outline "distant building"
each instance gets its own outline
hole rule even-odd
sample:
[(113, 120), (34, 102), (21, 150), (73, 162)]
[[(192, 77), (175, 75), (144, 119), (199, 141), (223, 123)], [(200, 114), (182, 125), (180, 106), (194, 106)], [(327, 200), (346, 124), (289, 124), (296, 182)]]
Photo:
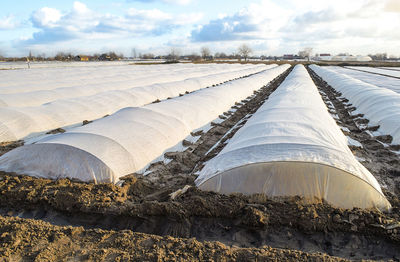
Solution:
[(290, 60), (294, 59), (294, 55), (292, 54), (284, 54), (283, 57), (284, 60)]
[(89, 57), (87, 56), (83, 56), (77, 55), (79, 56), (75, 56), (74, 59), (76, 61), (89, 61)]
[(341, 62), (339, 61), (346, 62), (367, 62), (372, 61), (372, 58), (368, 56), (363, 56), (359, 55), (355, 56), (351, 55), (342, 55), (342, 54), (334, 56), (323, 56), (321, 53), (319, 57), (315, 57), (315, 60), (324, 61), (328, 61)]
[(328, 53), (321, 53), (319, 56), (323, 57), (330, 56), (332, 55)]
[(111, 61), (112, 60), (110, 56), (106, 54), (102, 54), (99, 58), (100, 61)]
[(284, 55), (283, 55), (282, 59), (285, 60), (301, 60), (305, 58), (303, 57), (298, 55), (290, 54), (286, 54)]

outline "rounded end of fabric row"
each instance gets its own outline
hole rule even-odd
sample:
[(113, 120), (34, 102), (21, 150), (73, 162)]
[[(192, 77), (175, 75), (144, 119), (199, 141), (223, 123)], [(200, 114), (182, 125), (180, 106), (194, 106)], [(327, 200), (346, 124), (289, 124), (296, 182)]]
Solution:
[(33, 144), (17, 148), (7, 153), (0, 157), (0, 170), (7, 172), (12, 172), (36, 177), (54, 179), (68, 178), (86, 182), (102, 183), (103, 182), (116, 182), (116, 176), (112, 170), (98, 158), (88, 152), (72, 146), (52, 143), (50, 144), (42, 143), (44, 144)]
[(383, 194), (365, 181), (352, 174), (337, 168), (319, 163), (305, 162), (278, 161), (272, 162), (254, 163), (238, 167), (218, 173), (206, 180), (202, 181), (197, 181), (197, 186), (203, 190), (227, 194), (234, 193), (241, 193), (246, 195), (257, 194), (264, 194), (269, 197), (280, 197), (301, 196), (307, 199), (312, 199), (316, 198), (325, 200), (330, 204), (336, 207), (350, 209), (355, 207), (360, 208), (376, 208), (382, 211), (388, 211), (392, 208), (390, 204)]

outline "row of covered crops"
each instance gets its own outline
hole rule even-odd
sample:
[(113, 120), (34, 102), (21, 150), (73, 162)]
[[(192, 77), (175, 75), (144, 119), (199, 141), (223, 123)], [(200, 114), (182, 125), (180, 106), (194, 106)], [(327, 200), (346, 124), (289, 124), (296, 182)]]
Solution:
[[(171, 68), (167, 71), (159, 73), (155, 71), (147, 72), (145, 77), (136, 71), (129, 79), (103, 83), (95, 82), (80, 86), (76, 84), (71, 86), (69, 80), (65, 80), (67, 86), (46, 90), (35, 90), (27, 92), (4, 94), (8, 89), (0, 88), (0, 101), (3, 105), (0, 109), (0, 142), (19, 140), (30, 136), (34, 136), (43, 132), (80, 123), (85, 120), (94, 120), (113, 113), (122, 108), (129, 107), (139, 107), (149, 103), (215, 85), (262, 71), (276, 65), (242, 66), (227, 67), (223, 65), (219, 67), (214, 65), (209, 68), (185, 68), (177, 70)], [(118, 68), (110, 70), (115, 72), (110, 75), (115, 77), (116, 73), (120, 74)], [(32, 90), (32, 87), (22, 85), (20, 89)], [(42, 86), (48, 89), (51, 85), (46, 83)], [(35, 85), (41, 85), (37, 81)], [(58, 83), (56, 80), (51, 83)], [(68, 75), (60, 78), (68, 77)]]
[[(390, 205), (384, 196), (376, 179), (354, 157), (347, 145), (347, 140), (328, 112), (312, 80), (303, 66), (296, 66), (287, 78), (260, 108), (232, 138), (222, 151), (214, 158), (207, 162), (196, 181), (198, 188), (224, 193), (240, 192), (246, 194), (263, 193), (269, 196), (291, 196), (298, 195), (324, 199), (334, 205), (346, 208), (357, 207), (376, 207), (383, 210), (389, 209)], [(35, 143), (14, 149), (0, 158), (0, 170), (41, 177), (59, 178), (63, 177), (76, 178), (83, 181), (106, 182), (116, 182), (120, 177), (140, 170), (167, 150), (180, 142), (194, 130), (206, 125), (232, 106), (237, 101), (244, 99), (288, 69), (288, 64), (271, 68), (248, 77), (198, 91), (179, 97), (139, 107), (125, 108), (106, 118), (101, 119), (87, 125), (73, 128), (65, 133), (47, 137)]]
[(328, 68), (312, 65), (311, 68), (330, 85), (338, 91), (349, 100), (349, 102), (357, 109), (351, 113), (355, 115), (361, 114), (369, 120), (369, 125), (374, 126), (379, 126), (378, 131), (383, 135), (391, 135), (393, 139), (392, 144), (400, 144), (400, 94), (390, 89), (379, 87), (369, 83), (356, 79), (345, 74), (341, 74), (333, 71)]

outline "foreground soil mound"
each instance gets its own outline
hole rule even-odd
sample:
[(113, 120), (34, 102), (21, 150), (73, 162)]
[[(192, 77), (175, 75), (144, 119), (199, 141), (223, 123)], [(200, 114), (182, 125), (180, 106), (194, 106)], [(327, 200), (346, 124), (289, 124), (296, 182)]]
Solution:
[(4, 261), (24, 261), (28, 260), (43, 261), (131, 261), (135, 260), (140, 261), (278, 261), (286, 260), (301, 261), (346, 261), (318, 253), (310, 254), (299, 251), (279, 249), (270, 247), (256, 248), (249, 248), (229, 247), (219, 242), (200, 242), (193, 238), (189, 239), (158, 236), (133, 232), (128, 230), (118, 231), (110, 231), (98, 229), (85, 230), (81, 227), (67, 227), (53, 226), (48, 223), (27, 219), (10, 218), (8, 219), (0, 217), (0, 253)]

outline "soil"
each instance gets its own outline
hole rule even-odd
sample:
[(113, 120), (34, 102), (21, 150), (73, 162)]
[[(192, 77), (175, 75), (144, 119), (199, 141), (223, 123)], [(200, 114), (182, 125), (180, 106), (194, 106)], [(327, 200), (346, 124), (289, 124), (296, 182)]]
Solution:
[(63, 133), (67, 131), (61, 128), (59, 128), (46, 132), (46, 134), (54, 134)]
[(377, 210), (339, 209), (317, 199), (313, 201), (297, 198), (268, 198), (262, 195), (245, 196), (240, 194), (225, 195), (198, 190), (194, 185), (195, 173), (202, 167), (203, 163), (220, 152), (229, 138), (237, 131), (279, 85), (290, 71), (285, 74), (234, 107), (235, 109), (220, 116), (225, 121), (214, 125), (209, 131), (195, 133), (201, 137), (194, 143), (183, 141), (187, 148), (184, 152), (168, 153), (164, 156), (172, 161), (155, 163), (147, 169), (148, 176), (134, 174), (124, 177), (122, 185), (104, 184), (91, 184), (63, 179), (57, 181), (7, 173), (0, 173), (0, 255), (4, 261), (28, 261), (32, 260), (49, 261), (129, 261), (133, 260), (146, 261), (235, 261), (344, 261), (348, 259), (389, 260), (400, 261), (400, 242), (399, 159), (390, 147), (384, 146), (379, 140), (360, 128), (359, 121), (363, 122), (362, 117), (355, 118), (349, 114), (350, 106), (329, 86), (313, 74), (313, 78), (327, 104), (333, 103), (332, 113), (339, 115), (338, 124), (349, 129), (349, 136), (363, 144), (362, 148), (352, 147), (353, 153), (366, 160), (364, 164), (385, 187), (384, 191), (393, 207), (392, 213), (382, 213)]
[(24, 145), (24, 141), (20, 140), (12, 142), (1, 142), (0, 145), (0, 156), (6, 153), (11, 150), (20, 146)]
[(129, 230), (113, 231), (98, 229), (85, 230), (81, 227), (67, 227), (53, 226), (46, 222), (34, 220), (13, 218), (7, 219), (0, 217), (0, 240), (1, 244), (0, 253), (3, 257), (2, 261), (18, 261), (22, 260), (49, 261), (281, 261), (285, 260), (300, 261), (346, 261), (343, 259), (335, 258), (319, 253), (308, 254), (298, 251), (272, 248), (267, 246), (262, 248), (248, 248), (230, 247), (215, 241), (200, 242), (193, 238), (175, 238), (168, 236), (163, 237), (149, 234), (136, 233)]

